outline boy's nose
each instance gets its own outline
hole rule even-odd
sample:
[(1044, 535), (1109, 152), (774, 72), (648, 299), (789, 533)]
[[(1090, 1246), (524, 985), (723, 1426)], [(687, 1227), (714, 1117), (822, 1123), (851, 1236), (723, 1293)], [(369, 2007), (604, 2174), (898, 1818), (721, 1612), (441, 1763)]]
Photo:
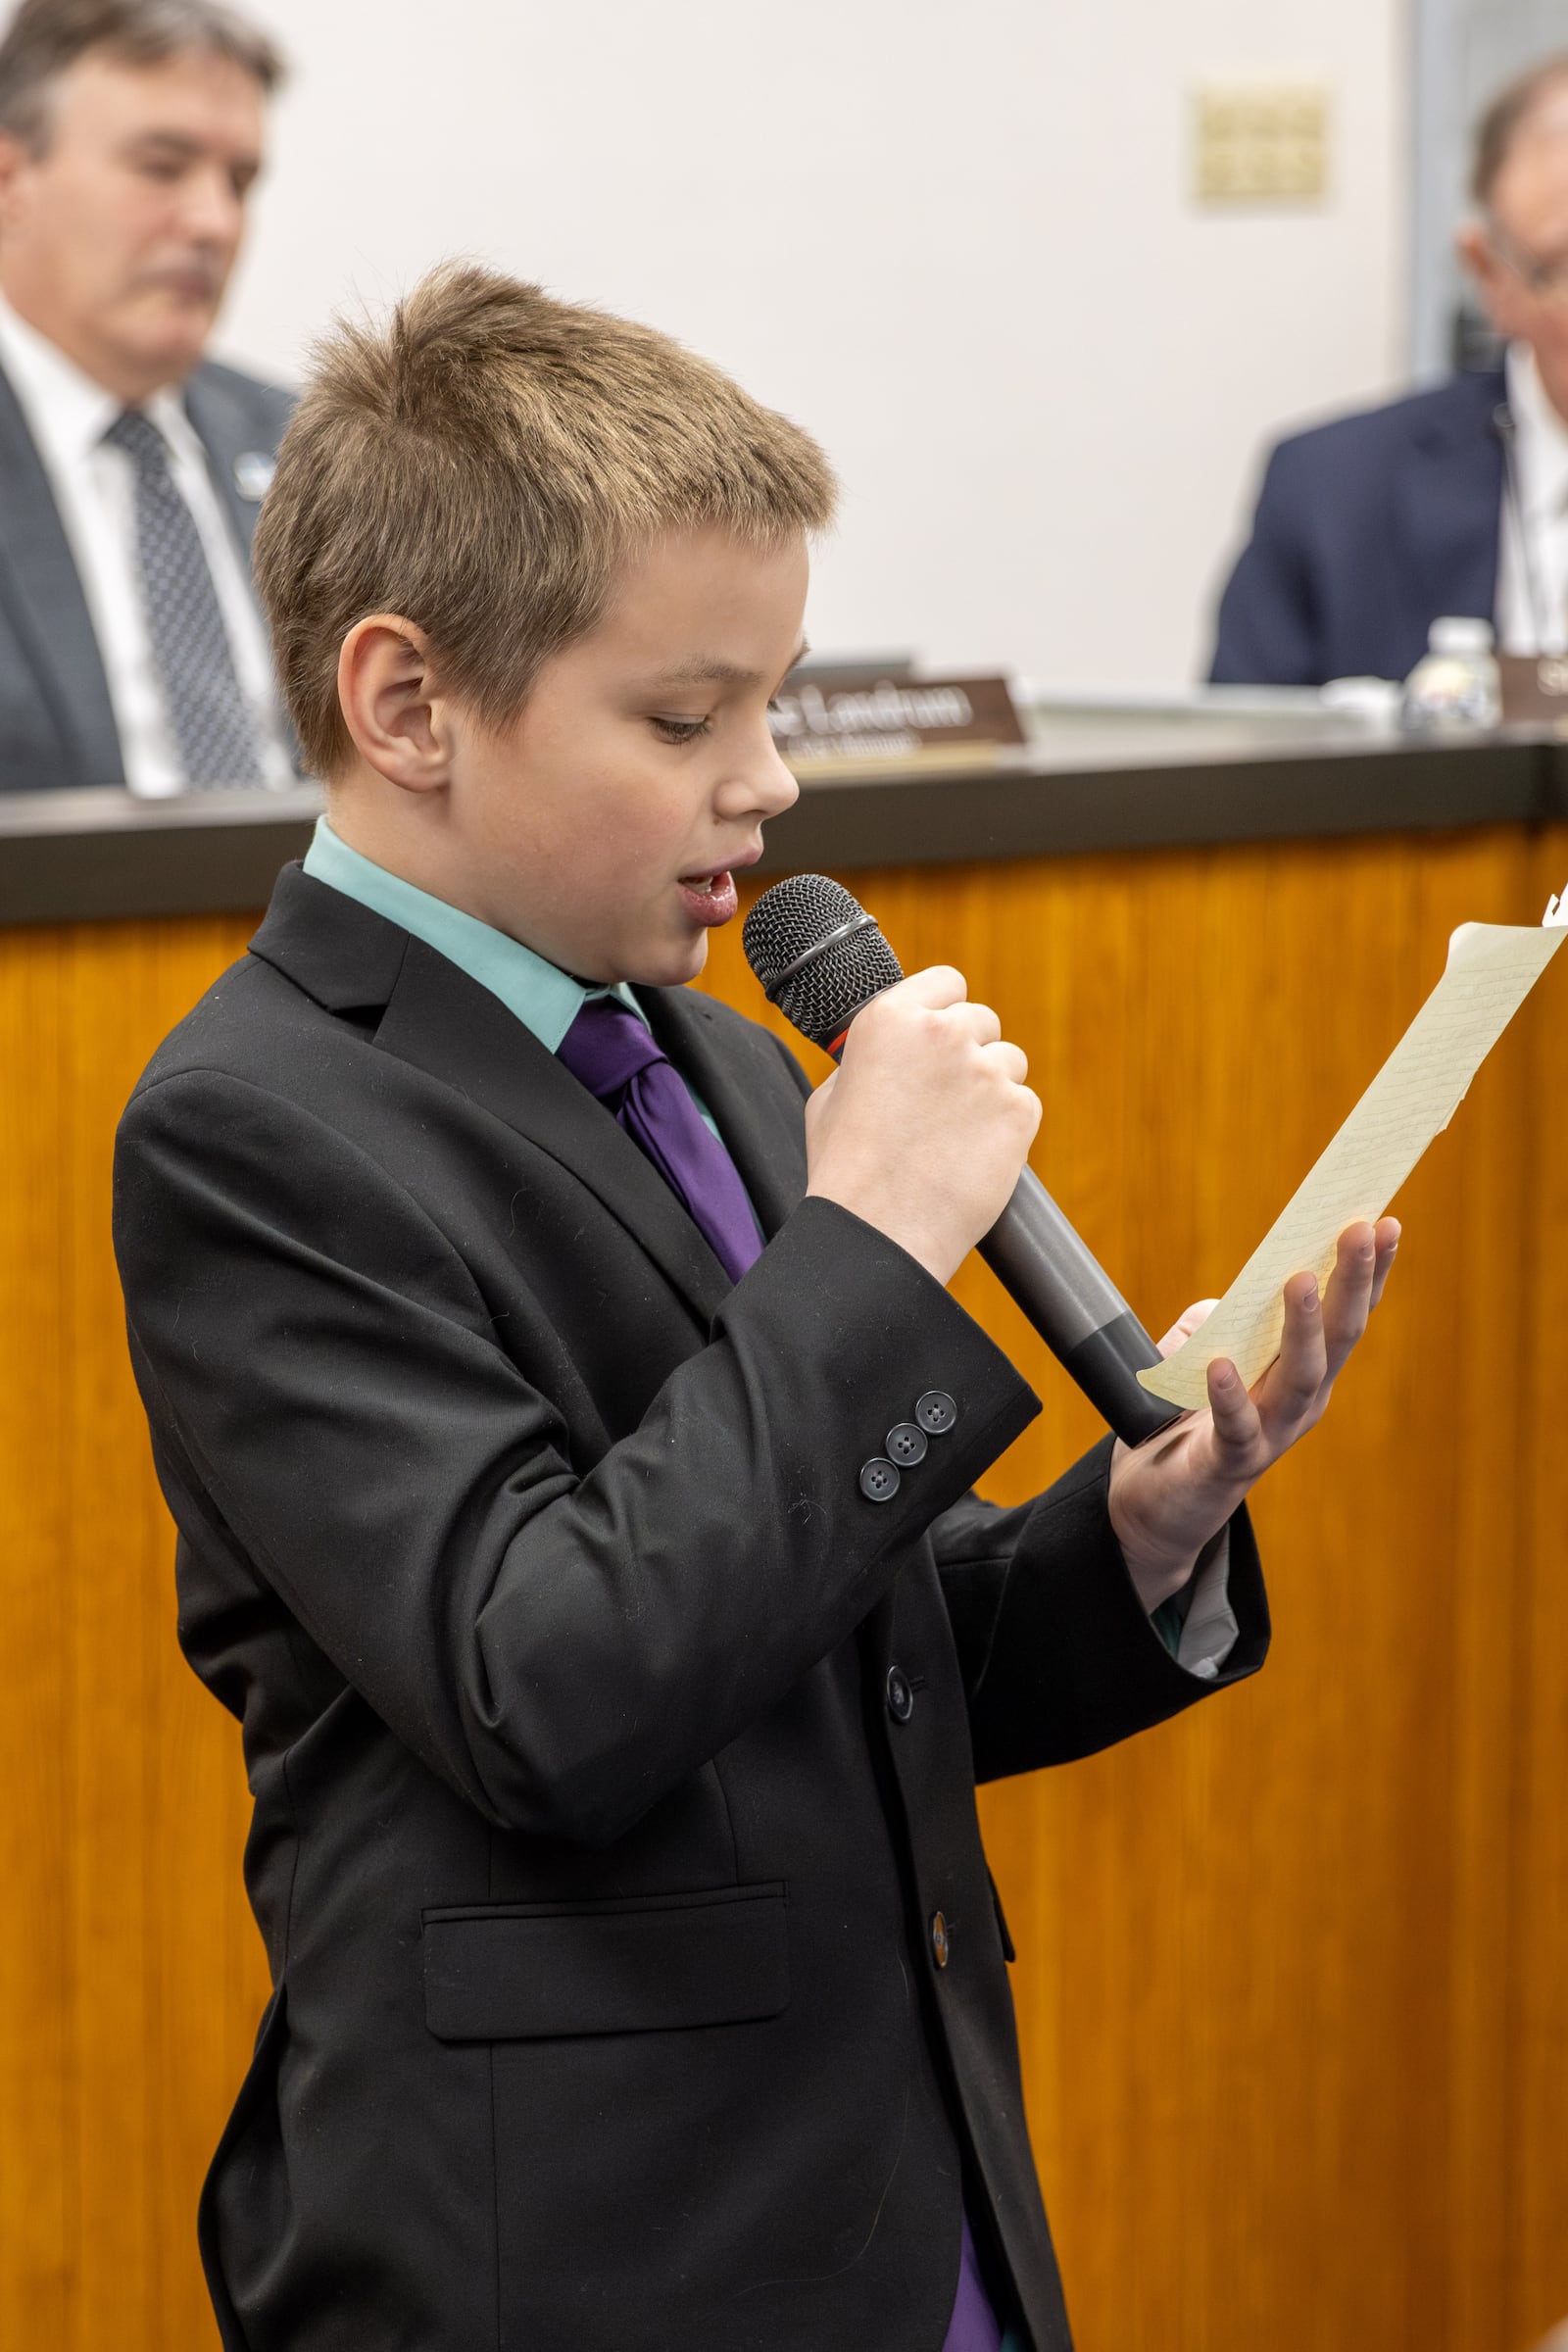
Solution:
[(770, 735), (747, 770), (746, 781), (753, 795), (753, 805), (765, 816), (773, 815), (792, 806), (799, 796), (800, 784), (778, 753)]

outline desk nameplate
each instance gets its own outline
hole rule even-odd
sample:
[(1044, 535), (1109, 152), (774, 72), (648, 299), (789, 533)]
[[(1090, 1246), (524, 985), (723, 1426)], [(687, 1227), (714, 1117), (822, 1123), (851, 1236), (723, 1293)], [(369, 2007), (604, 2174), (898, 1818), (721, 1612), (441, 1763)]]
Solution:
[(1568, 656), (1500, 656), (1498, 662), (1503, 724), (1507, 725), (1548, 726), (1556, 733), (1568, 733)]
[(928, 679), (887, 676), (826, 687), (811, 680), (782, 687), (769, 711), (776, 747), (789, 764), (803, 768), (829, 760), (922, 766), (929, 764), (926, 755), (972, 747), (1022, 746), (1027, 740), (1006, 679), (1000, 675)]

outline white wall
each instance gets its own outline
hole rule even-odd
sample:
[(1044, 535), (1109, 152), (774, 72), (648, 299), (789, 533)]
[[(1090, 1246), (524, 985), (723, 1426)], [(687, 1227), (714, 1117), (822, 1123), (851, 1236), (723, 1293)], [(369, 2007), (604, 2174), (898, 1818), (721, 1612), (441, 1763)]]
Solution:
[[(279, 107), (273, 166), (220, 345), (240, 360), (287, 375), (329, 312), (354, 299), (380, 305), (439, 256), (465, 251), (672, 330), (814, 429), (841, 467), (849, 491), (842, 527), (821, 559), (808, 626), (822, 651), (910, 646), (935, 662), (1004, 662), (1039, 680), (1178, 680), (1195, 672), (1207, 633), (1207, 601), (1242, 518), (1260, 449), (1276, 422), (1380, 395), (1396, 383), (1403, 339), (1403, 0), (800, 0), (768, 9), (726, 0), (255, 0), (295, 60), (298, 79)], [(1317, 77), (1333, 92), (1332, 195), (1312, 210), (1221, 216), (1192, 203), (1188, 101), (1195, 81), (1253, 74)]]

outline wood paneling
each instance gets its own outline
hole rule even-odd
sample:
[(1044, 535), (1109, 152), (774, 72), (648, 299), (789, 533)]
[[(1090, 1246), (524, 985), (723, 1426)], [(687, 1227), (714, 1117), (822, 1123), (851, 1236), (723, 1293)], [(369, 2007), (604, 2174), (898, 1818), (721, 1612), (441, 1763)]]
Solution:
[[(1083, 2352), (1518, 2351), (1568, 2308), (1568, 1600), (1552, 1367), (1568, 1312), (1568, 1114), (1561, 975), (1553, 971), (1407, 1191), (1405, 1246), (1387, 1306), (1322, 1430), (1269, 1479), (1256, 1503), (1277, 1625), (1275, 1655), (1257, 1681), (1102, 1759), (985, 1791), (981, 1810), (1021, 1955), (1014, 1973), (1035, 2135)], [(239, 1883), (247, 1806), (235, 1729), (191, 1679), (175, 1649), (169, 1539), (124, 1356), (108, 1239), (108, 1157), (116, 1110), (156, 1040), (242, 944), (250, 925), (223, 920), (81, 927), (0, 937), (0, 1438), (1, 1852), (9, 1902), (0, 1950), (0, 2342), (78, 2352), (212, 2344), (193, 2240), (194, 2199), (265, 1998), (265, 1969)], [(1227, 1281), (1436, 979), (1447, 931), (1467, 915), (1530, 921), (1568, 872), (1568, 839), (1504, 830), (1445, 840), (1381, 840), (856, 875), (906, 963), (956, 960), (1027, 1049), (1047, 1109), (1035, 1164), (1153, 1329)], [(961, 1293), (1036, 1382), (1046, 1409), (991, 1480), (999, 1496), (1027, 1494), (1098, 1434), (1092, 1415), (978, 1263)], [(716, 940), (710, 986), (758, 1012), (735, 932)]]
[(0, 2342), (24, 2352), (163, 2352), (217, 2343), (194, 2245), (195, 2192), (246, 2062), (268, 1980), (238, 1873), (249, 1809), (236, 1728), (196, 1684), (175, 1646), (171, 1532), (148, 1462), (145, 1427), (128, 1372), (109, 1237), (110, 1153), (117, 1113), (153, 1044), (245, 943), (248, 921), (5, 933), (0, 947), (0, 1577), (5, 1624), (0, 1709), (0, 1862), (7, 1901), (0, 1954)]
[[(1529, 1034), (1533, 1147), (1520, 1243), (1529, 1304), (1522, 1412), (1524, 1551), (1512, 1630), (1514, 1839), (1506, 2088), (1519, 2161), (1512, 2175), (1506, 2263), (1515, 2286), (1516, 2307), (1530, 2323), (1568, 2305), (1568, 1425), (1562, 1368), (1568, 1307), (1568, 1024), (1560, 1001), (1535, 1021)], [(1561, 889), (1560, 871), (1568, 861), (1568, 828), (1544, 843), (1536, 887)]]

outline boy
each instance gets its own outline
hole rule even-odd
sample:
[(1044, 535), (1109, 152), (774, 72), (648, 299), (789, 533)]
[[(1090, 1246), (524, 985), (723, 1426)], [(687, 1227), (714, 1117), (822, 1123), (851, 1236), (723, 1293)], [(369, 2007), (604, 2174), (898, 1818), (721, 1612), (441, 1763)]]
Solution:
[[(257, 545), (290, 712), (328, 790), (328, 818), (251, 946), (157, 1055), (124, 1115), (116, 1226), (136, 1367), (179, 1541), (181, 1638), (196, 1670), (242, 1719), (256, 1810), (247, 1876), (277, 1988), (202, 2200), (201, 2243), (225, 2343), (261, 2352), (391, 2347), (856, 2347), (864, 2352), (1068, 2342), (1024, 2128), (1002, 1937), (974, 1818), (974, 1778), (1039, 1766), (1154, 1722), (1261, 1662), (1267, 1615), (1241, 1500), (1252, 1477), (1317, 1416), (1386, 1274), (1396, 1229), (1348, 1234), (1329, 1293), (1292, 1283), (1283, 1356), (1251, 1397), (1217, 1373), (1212, 1407), (1134, 1455), (1104, 1444), (1032, 1506), (991, 1510), (968, 1490), (1038, 1407), (943, 1287), (1009, 1197), (1040, 1114), (1019, 1054), (952, 970), (916, 973), (857, 1021), (839, 1073), (814, 1095), (770, 1035), (685, 989), (793, 782), (772, 752), (765, 705), (799, 654), (808, 537), (830, 519), (833, 479), (808, 437), (662, 337), (470, 269), (427, 280), (383, 332), (339, 330), (290, 428)], [(1193, 1587), (1204, 1590), (1173, 1655), (1148, 1614)], [(889, 1491), (860, 1473), (901, 1424), (912, 1461)]]

